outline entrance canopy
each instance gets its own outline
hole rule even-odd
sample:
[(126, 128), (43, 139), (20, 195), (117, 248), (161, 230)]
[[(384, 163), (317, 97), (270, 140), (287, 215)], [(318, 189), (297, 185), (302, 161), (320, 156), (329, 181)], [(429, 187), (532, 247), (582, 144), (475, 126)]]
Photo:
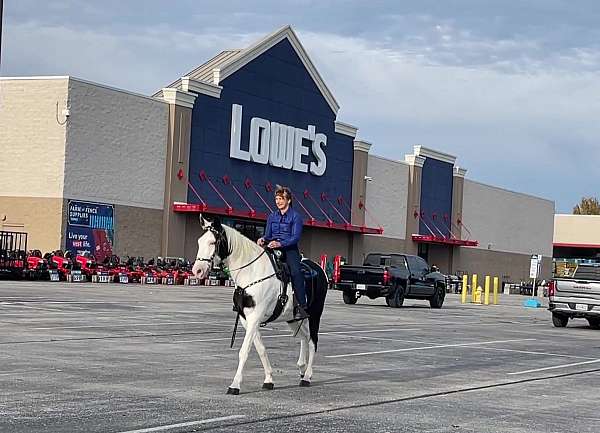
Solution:
[[(219, 180), (207, 175), (205, 171), (201, 171), (198, 176), (199, 180), (195, 186), (188, 180), (189, 196), (195, 197), (194, 203), (185, 203), (175, 202), (172, 206), (174, 212), (183, 213), (206, 213), (247, 218), (257, 220), (266, 220), (269, 214), (275, 210), (273, 196), (275, 187), (273, 183), (268, 181), (264, 183), (256, 184), (248, 176), (241, 185), (224, 174)], [(371, 234), (383, 234), (383, 228), (377, 228), (353, 225), (346, 216), (351, 214), (351, 204), (348, 199), (342, 196), (330, 197), (323, 191), (305, 189), (301, 191), (294, 191), (292, 185), (293, 195), (293, 206), (304, 218), (304, 224), (308, 226)]]
[(413, 217), (420, 219), (420, 226), (425, 228), (428, 234), (412, 234), (412, 241), (419, 243), (427, 243), (462, 246), (479, 246), (478, 240), (462, 239), (454, 234), (455, 231), (460, 234), (463, 228), (469, 235), (472, 235), (461, 219), (457, 219), (454, 223), (448, 214), (440, 216), (435, 213), (428, 214), (424, 211), (419, 212), (415, 211)]

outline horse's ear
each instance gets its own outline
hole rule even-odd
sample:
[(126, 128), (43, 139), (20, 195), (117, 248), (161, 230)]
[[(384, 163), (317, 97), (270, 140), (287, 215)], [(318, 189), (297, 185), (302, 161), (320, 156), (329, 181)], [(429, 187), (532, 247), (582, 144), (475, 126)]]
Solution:
[(217, 230), (217, 231), (221, 231), (222, 229), (222, 225), (219, 217), (217, 216), (215, 216), (213, 220), (213, 225), (212, 223), (213, 228)]
[(209, 225), (209, 221), (208, 221), (204, 218), (202, 214), (200, 214), (199, 217), (200, 222), (203, 229), (204, 229)]

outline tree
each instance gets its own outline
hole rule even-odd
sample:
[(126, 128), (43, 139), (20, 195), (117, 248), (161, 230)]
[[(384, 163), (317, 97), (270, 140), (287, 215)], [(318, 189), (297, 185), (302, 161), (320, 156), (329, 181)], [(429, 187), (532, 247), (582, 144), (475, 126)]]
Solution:
[(573, 214), (580, 215), (600, 215), (600, 202), (597, 198), (593, 197), (583, 197), (580, 202), (580, 203), (576, 205), (573, 209)]

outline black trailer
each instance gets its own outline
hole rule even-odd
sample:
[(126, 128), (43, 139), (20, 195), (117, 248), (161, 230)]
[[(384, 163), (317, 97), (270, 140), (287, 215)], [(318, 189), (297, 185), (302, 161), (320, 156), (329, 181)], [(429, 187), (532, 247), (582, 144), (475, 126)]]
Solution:
[(27, 240), (28, 234), (24, 232), (0, 231), (0, 277), (17, 278), (22, 278), (25, 269), (27, 265)]

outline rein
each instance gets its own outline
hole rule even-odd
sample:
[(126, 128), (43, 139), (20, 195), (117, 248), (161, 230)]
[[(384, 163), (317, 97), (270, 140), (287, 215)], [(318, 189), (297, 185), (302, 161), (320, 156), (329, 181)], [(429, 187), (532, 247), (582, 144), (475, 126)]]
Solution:
[(266, 253), (266, 249), (262, 249), (264, 250), (254, 259), (245, 265), (235, 269), (229, 269), (230, 272), (232, 272), (240, 270), (245, 268), (256, 262), (256, 261)]

